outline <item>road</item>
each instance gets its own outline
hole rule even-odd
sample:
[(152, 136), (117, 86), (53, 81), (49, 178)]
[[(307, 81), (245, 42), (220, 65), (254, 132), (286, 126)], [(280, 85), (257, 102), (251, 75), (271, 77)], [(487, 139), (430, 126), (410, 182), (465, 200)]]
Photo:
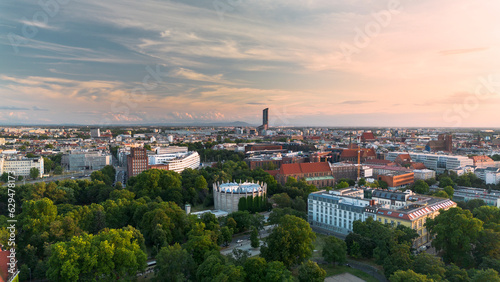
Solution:
[[(260, 254), (260, 247), (255, 249), (251, 247), (250, 236), (251, 235), (244, 235), (242, 236), (234, 237), (228, 247), (224, 248), (220, 251), (222, 255), (224, 255), (231, 254), (234, 249), (238, 249), (250, 252), (250, 256), (256, 256)], [(270, 231), (276, 226), (274, 225), (268, 225), (270, 226), (265, 226), (263, 230), (259, 232), (259, 236), (261, 245), (263, 244), (262, 239), (267, 237), (270, 233)], [(242, 242), (238, 243), (239, 240), (242, 240)]]
[[(71, 173), (49, 177), (32, 180), (28, 180), (18, 181), (15, 183), (18, 185), (22, 185), (31, 183), (46, 182), (50, 182), (58, 180), (69, 179), (90, 179), (90, 177), (84, 175), (89, 175), (91, 173), (85, 174), (83, 174), (80, 170), (80, 172)], [(6, 182), (3, 186), (4, 186), (8, 185), (7, 184)]]

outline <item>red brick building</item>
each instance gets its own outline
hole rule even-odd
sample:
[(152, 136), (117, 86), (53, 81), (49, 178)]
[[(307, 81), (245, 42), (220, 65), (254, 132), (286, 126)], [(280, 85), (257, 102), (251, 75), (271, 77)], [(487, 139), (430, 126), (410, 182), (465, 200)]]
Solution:
[(138, 148), (131, 148), (131, 153), (127, 157), (127, 170), (128, 178), (133, 177), (148, 169), (148, 157), (146, 151), (146, 149), (141, 147), (136, 147)]
[(361, 163), (363, 163), (368, 160), (376, 159), (377, 156), (375, 150), (372, 148), (362, 148), (358, 149), (344, 149), (341, 154), (340, 157), (340, 161), (344, 162), (345, 161), (349, 161), (355, 163), (359, 162), (358, 161), (358, 151), (360, 151), (360, 159)]
[(282, 146), (280, 145), (265, 144), (262, 144), (258, 145), (249, 145), (245, 147), (245, 152), (254, 151), (278, 151), (282, 150)]
[(329, 163), (325, 162), (320, 162), (318, 163), (305, 163), (283, 164), (282, 165), (279, 172), (277, 176), (277, 181), (281, 183), (282, 185), (286, 184), (288, 177), (292, 177), (298, 180), (304, 178), (308, 184), (313, 184), (319, 188), (334, 185), (334, 178)]

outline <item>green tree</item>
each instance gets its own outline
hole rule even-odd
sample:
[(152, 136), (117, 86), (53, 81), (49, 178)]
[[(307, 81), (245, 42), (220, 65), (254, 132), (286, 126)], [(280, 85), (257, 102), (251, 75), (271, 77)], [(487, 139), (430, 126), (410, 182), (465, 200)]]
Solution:
[(197, 265), (199, 265), (204, 262), (205, 258), (205, 254), (209, 252), (214, 250), (218, 251), (219, 248), (211, 236), (211, 231), (204, 230), (204, 224), (200, 222), (199, 227), (200, 227), (198, 232), (190, 232), (188, 235), (188, 240), (183, 246), (193, 258)]
[(86, 234), (73, 237), (71, 241), (58, 243), (52, 246), (51, 253), (48, 263), (47, 276), (51, 281), (75, 281), (79, 280), (108, 281), (115, 281), (117, 276), (123, 279), (131, 279), (135, 278), (138, 271), (143, 271), (146, 266), (146, 255), (141, 249), (134, 236), (132, 231), (111, 229), (103, 231), (97, 235)]
[(435, 219), (428, 219), (425, 225), (429, 231), (431, 236), (435, 236), (431, 244), (439, 251), (443, 250), (443, 260), (447, 263), (455, 263), (460, 266), (465, 267), (469, 267), (473, 266), (474, 262), (472, 255), (472, 249), (483, 228), (483, 224), (480, 220), (473, 218), (472, 213), (467, 210), (463, 210), (459, 208), (450, 208), (448, 211), (442, 211)]
[(271, 202), (275, 203), (279, 208), (291, 207), (291, 200), (290, 196), (286, 193), (279, 193), (281, 194), (276, 194), (271, 197)]
[(445, 277), (448, 281), (453, 282), (468, 282), (470, 279), (466, 270), (464, 269), (459, 268), (459, 267), (452, 263), (446, 267)]
[(161, 248), (161, 249), (156, 258), (157, 262), (155, 270), (156, 274), (156, 281), (187, 281), (194, 278), (195, 273), (196, 269), (196, 265), (194, 261), (187, 251), (181, 248), (181, 246), (177, 243), (173, 245)]
[(492, 269), (488, 269), (484, 270), (480, 270), (475, 273), (472, 277), (470, 281), (473, 282), (482, 282), (486, 281), (491, 282), (500, 282), (500, 280), (499, 273), (496, 271)]
[(413, 261), (411, 269), (418, 273), (424, 274), (429, 278), (439, 281), (444, 280), (446, 271), (445, 266), (441, 259), (425, 252), (423, 252), (416, 256), (415, 260)]
[(6, 172), (4, 172), (0, 177), (0, 181), (4, 182), (8, 182), (8, 180), (9, 174)]
[(433, 282), (434, 280), (428, 278), (426, 275), (422, 274), (415, 273), (413, 270), (409, 269), (407, 270), (400, 270), (396, 271), (393, 275), (392, 274), (389, 280), (391, 282)]
[(349, 183), (345, 182), (346, 181), (342, 181), (340, 182), (336, 185), (336, 189), (340, 189), (347, 188), (349, 187)]
[(390, 255), (385, 258), (383, 263), (384, 271), (386, 277), (390, 277), (393, 273), (399, 270), (406, 270), (410, 268), (412, 263), (410, 252), (410, 246), (405, 244), (397, 244), (392, 247), (390, 251)]
[(322, 252), (323, 257), (327, 262), (335, 264), (336, 263), (342, 263), (346, 261), (346, 257), (347, 247), (345, 241), (337, 238), (333, 236), (329, 236), (324, 239), (324, 244)]
[(379, 187), (383, 189), (388, 189), (388, 183), (384, 181), (380, 180), (379, 182), (378, 180)]
[(197, 177), (196, 177), (194, 185), (197, 190), (207, 190), (208, 188), (208, 184), (205, 178), (201, 175)]
[(304, 282), (308, 281), (309, 282), (322, 282), (325, 280), (326, 272), (325, 270), (318, 266), (319, 265), (315, 262), (308, 260), (307, 262), (304, 262), (299, 266), (298, 270), (299, 274), (298, 277), (299, 281)]
[(62, 166), (58, 165), (56, 166), (55, 166), (54, 170), (54, 174), (59, 175), (63, 173), (63, 169)]
[(267, 264), (266, 275), (264, 280), (261, 281), (268, 282), (279, 281), (286, 282), (290, 282), (294, 281), (293, 277), (291, 273), (285, 266), (281, 261), (272, 261)]
[(221, 228), (221, 233), (223, 244), (227, 246), (231, 242), (233, 233), (231, 229), (227, 226), (225, 226)]
[(260, 241), (258, 236), (259, 234), (258, 228), (254, 227), (253, 226), (250, 238), (251, 243), (251, 247), (254, 248), (258, 248), (260, 244)]
[(449, 177), (441, 177), (439, 180), (439, 185), (437, 185), (441, 188), (443, 188), (447, 186), (452, 186), (452, 188), (455, 184), (451, 178)]
[(454, 192), (454, 188), (451, 186), (447, 186), (443, 188), (443, 189), (450, 198), (453, 198)]
[(414, 186), (414, 191), (419, 194), (426, 194), (428, 193), (430, 189), (428, 184), (425, 181), (421, 180), (416, 180)]
[(40, 174), (40, 170), (38, 168), (32, 167), (30, 170), (30, 174), (29, 174), (32, 179), (34, 179), (38, 178)]
[(245, 281), (250, 282), (258, 281), (262, 281), (266, 278), (266, 273), (267, 263), (265, 259), (260, 257), (251, 257), (246, 260), (244, 264), (244, 269), (246, 273), (246, 277)]
[(363, 178), (362, 178), (358, 180), (358, 185), (361, 186), (365, 186), (366, 184), (366, 180)]
[(433, 194), (433, 196), (443, 198), (449, 198), (449, 196), (445, 191), (441, 190)]
[(54, 163), (51, 159), (44, 157), (43, 156), (44, 164), (44, 173), (47, 174), (54, 168)]
[(283, 262), (285, 266), (289, 267), (297, 264), (312, 256), (313, 242), (315, 240), (316, 236), (307, 222), (300, 218), (286, 214), (280, 221), (277, 227), (275, 227), (269, 236), (265, 240), (267, 244), (261, 247), (261, 255), (268, 261), (278, 260)]

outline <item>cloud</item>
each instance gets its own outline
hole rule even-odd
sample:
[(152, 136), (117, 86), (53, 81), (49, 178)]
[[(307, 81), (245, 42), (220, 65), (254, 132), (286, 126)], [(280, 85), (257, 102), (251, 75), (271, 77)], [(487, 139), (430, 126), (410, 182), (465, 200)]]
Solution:
[(19, 107), (11, 106), (0, 106), (0, 110), (16, 111), (20, 111), (29, 110), (28, 108)]
[(198, 73), (192, 70), (184, 68), (177, 68), (177, 69), (171, 72), (170, 71), (170, 76), (174, 77), (187, 79), (192, 80), (210, 82), (226, 84), (232, 84), (232, 82), (227, 81), (223, 79), (223, 74), (211, 75), (207, 75), (200, 73)]
[(48, 111), (48, 109), (39, 108), (38, 106), (34, 106), (31, 108), (35, 111)]
[(348, 101), (344, 101), (337, 104), (343, 104), (354, 105), (370, 103), (374, 102), (376, 101), (370, 100), (352, 100)]
[(447, 50), (439, 51), (438, 53), (441, 55), (449, 55), (462, 54), (467, 53), (484, 51), (489, 49), (489, 47), (481, 47), (479, 48), (460, 49), (451, 50)]

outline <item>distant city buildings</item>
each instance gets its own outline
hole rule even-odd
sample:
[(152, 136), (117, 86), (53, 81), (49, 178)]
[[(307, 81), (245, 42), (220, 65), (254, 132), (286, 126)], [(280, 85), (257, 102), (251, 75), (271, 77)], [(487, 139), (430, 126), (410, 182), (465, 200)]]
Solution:
[(92, 138), (97, 138), (101, 136), (100, 131), (100, 129), (99, 128), (95, 128), (90, 130), (90, 134)]

